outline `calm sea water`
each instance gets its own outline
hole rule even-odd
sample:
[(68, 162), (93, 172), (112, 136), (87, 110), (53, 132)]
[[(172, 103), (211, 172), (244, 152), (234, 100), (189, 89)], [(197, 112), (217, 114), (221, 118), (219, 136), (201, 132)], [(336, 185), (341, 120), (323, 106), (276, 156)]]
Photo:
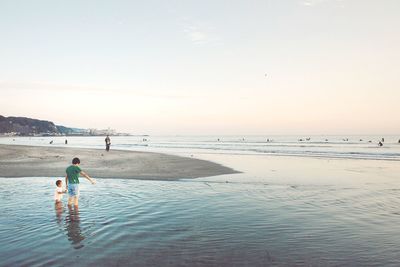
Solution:
[[(331, 157), (313, 157), (273, 156), (263, 153), (217, 151), (187, 147), (177, 149), (169, 147), (165, 150), (178, 154), (189, 154), (218, 162), (244, 172), (238, 174), (168, 182), (110, 179), (98, 179), (95, 186), (82, 180), (80, 210), (69, 209), (65, 204), (56, 207), (52, 200), (55, 178), (0, 178), (0, 196), (2, 207), (2, 214), (0, 218), (0, 266), (41, 266), (45, 265), (78, 266), (96, 265), (101, 266), (326, 266), (400, 266), (400, 163), (396, 160), (378, 160)], [(102, 147), (103, 138), (70, 138), (70, 146)], [(129, 138), (113, 138), (114, 147), (140, 147), (136, 144), (129, 144)], [(34, 139), (36, 145), (47, 145), (49, 138)], [(21, 144), (27, 142), (33, 143), (32, 139), (26, 138), (12, 141)], [(394, 138), (392, 144), (384, 144), (397, 150)], [(61, 143), (62, 139), (55, 139), (55, 143)]]
[[(164, 152), (178, 154), (242, 154), (281, 155), (336, 158), (379, 159), (400, 160), (400, 135), (398, 136), (129, 136), (111, 137), (112, 141), (112, 148), (119, 149)], [(17, 138), (7, 137), (1, 137), (0, 144), (49, 145), (49, 141), (53, 141), (53, 146), (64, 146), (65, 137), (21, 137)], [(68, 146), (99, 148), (104, 148), (104, 137), (68, 137)], [(383, 146), (379, 147), (378, 142), (384, 139)]]

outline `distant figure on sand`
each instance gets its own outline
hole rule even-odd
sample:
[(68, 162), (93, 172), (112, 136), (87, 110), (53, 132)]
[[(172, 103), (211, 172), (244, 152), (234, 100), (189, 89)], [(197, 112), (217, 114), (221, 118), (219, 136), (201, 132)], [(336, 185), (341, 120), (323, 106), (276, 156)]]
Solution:
[(399, 138), (398, 143), (400, 143), (400, 139)]
[(107, 137), (105, 139), (106, 147), (106, 151), (109, 151), (110, 149), (111, 142), (108, 134)]
[(62, 187), (62, 182), (61, 180), (57, 180), (56, 183), (56, 188), (54, 193), (54, 197), (55, 203), (57, 203), (61, 202), (63, 195), (63, 194), (67, 192), (67, 190), (63, 190)]
[(79, 165), (80, 165), (80, 159), (75, 157), (72, 161), (72, 165), (67, 168), (66, 171), (66, 175), (65, 180), (68, 191), (69, 196), (68, 201), (68, 205), (71, 206), (73, 202), (74, 203), (74, 207), (78, 207), (79, 194), (79, 176), (81, 175), (83, 176), (87, 179), (93, 184), (95, 184), (95, 182), (89, 175), (82, 171)]

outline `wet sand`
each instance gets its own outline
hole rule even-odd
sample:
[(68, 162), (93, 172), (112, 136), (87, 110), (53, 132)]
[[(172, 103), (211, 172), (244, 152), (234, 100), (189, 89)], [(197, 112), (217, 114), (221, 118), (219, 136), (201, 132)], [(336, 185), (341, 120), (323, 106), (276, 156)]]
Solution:
[(92, 177), (97, 178), (118, 178), (152, 180), (175, 180), (185, 178), (194, 178), (227, 174), (237, 173), (237, 171), (213, 162), (202, 160), (158, 153), (112, 150), (108, 151), (97, 149), (51, 147), (8, 145), (0, 145), (0, 177), (64, 177), (66, 167), (68, 167), (74, 157), (79, 157), (81, 161), (81, 168)]

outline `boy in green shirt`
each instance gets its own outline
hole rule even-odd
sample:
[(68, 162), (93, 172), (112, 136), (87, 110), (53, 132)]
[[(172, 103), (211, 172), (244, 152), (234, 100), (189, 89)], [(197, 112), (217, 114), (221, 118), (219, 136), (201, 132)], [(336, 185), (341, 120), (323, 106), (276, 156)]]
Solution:
[(81, 175), (88, 179), (92, 184), (95, 184), (95, 181), (88, 175), (84, 172), (83, 172), (79, 166), (80, 162), (80, 158), (74, 158), (72, 161), (72, 165), (67, 168), (66, 171), (66, 175), (65, 180), (68, 191), (69, 196), (68, 201), (68, 205), (71, 206), (73, 201), (75, 207), (78, 207), (79, 189), (79, 176)]

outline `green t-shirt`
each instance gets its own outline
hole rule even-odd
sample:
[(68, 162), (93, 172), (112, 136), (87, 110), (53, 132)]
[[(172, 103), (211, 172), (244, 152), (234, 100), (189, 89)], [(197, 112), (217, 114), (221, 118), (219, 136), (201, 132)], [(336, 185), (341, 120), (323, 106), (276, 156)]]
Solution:
[(79, 178), (81, 170), (79, 166), (74, 165), (70, 165), (66, 170), (66, 172), (68, 179), (68, 183), (75, 184), (79, 184)]

